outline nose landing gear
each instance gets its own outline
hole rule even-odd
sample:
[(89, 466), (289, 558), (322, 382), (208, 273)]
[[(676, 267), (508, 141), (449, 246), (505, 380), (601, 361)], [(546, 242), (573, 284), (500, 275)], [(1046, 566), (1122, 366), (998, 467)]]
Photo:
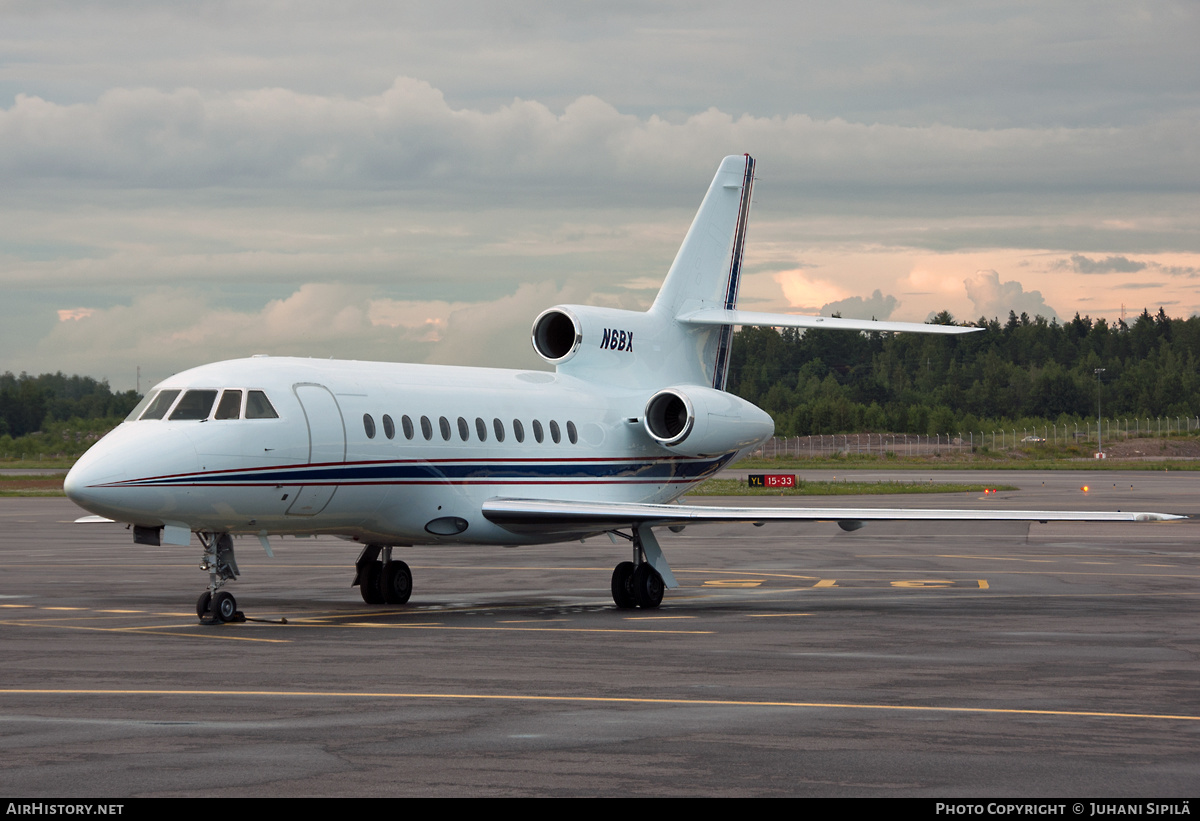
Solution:
[(198, 532), (197, 536), (205, 549), (199, 568), (209, 573), (210, 580), (209, 587), (197, 600), (197, 614), (202, 624), (216, 624), (246, 620), (244, 614), (238, 610), (235, 598), (229, 591), (219, 590), (227, 581), (234, 580), (240, 575), (234, 555), (233, 540), (227, 532), (219, 534)]

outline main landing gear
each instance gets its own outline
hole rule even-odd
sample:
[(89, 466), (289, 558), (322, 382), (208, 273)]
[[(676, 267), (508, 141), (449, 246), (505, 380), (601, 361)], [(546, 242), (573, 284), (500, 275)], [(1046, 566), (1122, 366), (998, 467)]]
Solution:
[[(655, 609), (661, 604), (666, 588), (678, 586), (649, 527), (635, 527), (631, 537), (617, 531), (620, 536), (631, 539), (633, 551), (633, 561), (620, 562), (614, 570), (611, 583), (611, 591), (614, 602), (618, 608), (627, 609), (638, 607), (645, 609)], [(656, 566), (663, 568), (664, 574), (657, 571)]]
[(226, 582), (237, 578), (240, 574), (235, 561), (233, 541), (228, 533), (219, 534), (198, 532), (197, 535), (205, 551), (200, 564), (200, 569), (209, 573), (210, 580), (209, 587), (197, 600), (197, 616), (203, 624), (214, 624), (246, 620), (243, 613), (237, 609), (236, 600), (230, 592), (220, 589)]
[(370, 544), (365, 546), (356, 563), (356, 576), (351, 586), (359, 586), (362, 599), (369, 604), (405, 604), (412, 594), (412, 576), (410, 568), (404, 561), (391, 559), (392, 547)]

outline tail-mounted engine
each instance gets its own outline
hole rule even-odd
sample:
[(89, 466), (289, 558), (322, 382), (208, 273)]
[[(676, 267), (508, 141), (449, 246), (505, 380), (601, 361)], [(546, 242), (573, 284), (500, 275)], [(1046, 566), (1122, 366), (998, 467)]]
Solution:
[(770, 416), (756, 406), (738, 397), (708, 387), (689, 385), (666, 388), (655, 393), (646, 404), (643, 421), (646, 432), (663, 447), (681, 455), (696, 457), (710, 457), (742, 449), (770, 438), (774, 432), (774, 424)]
[(534, 322), (531, 335), (534, 349), (543, 359), (559, 368), (568, 364), (567, 372), (588, 378), (619, 379), (639, 383), (648, 370), (646, 357), (657, 348), (659, 359), (662, 355), (662, 344), (656, 345), (654, 339), (662, 333), (661, 320), (641, 312), (573, 305), (560, 305), (543, 311)]

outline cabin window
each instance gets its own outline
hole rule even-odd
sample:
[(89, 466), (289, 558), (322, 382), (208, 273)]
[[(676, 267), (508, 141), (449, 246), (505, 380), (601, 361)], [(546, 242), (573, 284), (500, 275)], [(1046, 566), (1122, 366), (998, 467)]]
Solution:
[(368, 439), (374, 439), (376, 432), (376, 427), (373, 419), (370, 414), (363, 414), (363, 423), (365, 432)]
[(505, 433), (503, 424), (501, 420), (497, 418), (494, 418), (493, 423), (493, 427), (497, 442), (503, 442), (505, 438)]
[(451, 425), (448, 419), (444, 416), (439, 418), (439, 424), (441, 435), (444, 441), (449, 441), (451, 438)]
[(252, 390), (248, 392), (246, 408), (246, 419), (270, 419), (279, 418), (277, 413), (263, 391), (259, 390)]
[(485, 442), (487, 439), (487, 426), (483, 419), (477, 417), (475, 421), (477, 436), (481, 442)]
[(148, 393), (135, 407), (126, 418), (125, 421), (133, 421), (138, 419), (142, 413), (150, 404), (157, 394), (155, 393)]
[(427, 441), (431, 440), (433, 436), (433, 430), (431, 422), (429, 418), (423, 415), (420, 420), (423, 437)]
[(535, 419), (532, 422), (534, 437), (537, 443), (542, 443), (544, 439), (543, 429), (540, 421)]
[(396, 432), (394, 423), (390, 415), (385, 414), (382, 418), (383, 427), (386, 438), (390, 440), (394, 438)]
[(468, 441), (470, 433), (468, 422), (462, 417), (458, 417), (457, 422), (458, 430), (461, 440), (465, 442)]
[(171, 405), (181, 392), (180, 390), (165, 390), (158, 393), (154, 400), (141, 418), (144, 420), (155, 420), (162, 419)]
[(573, 421), (567, 421), (567, 432), (568, 438), (571, 444), (577, 444), (578, 440), (578, 435), (576, 427)]
[(518, 443), (523, 443), (524, 439), (524, 429), (522, 424), (519, 419), (514, 419), (512, 423), (514, 435)]
[(415, 433), (414, 428), (411, 418), (404, 414), (401, 421), (404, 435), (407, 440), (413, 440)]
[(239, 419), (241, 410), (242, 398), (242, 391), (238, 390), (225, 390), (222, 395), (214, 418), (218, 420)]
[(557, 444), (561, 441), (561, 434), (558, 423), (552, 419), (549, 424), (550, 427), (551, 437), (554, 443)]
[(169, 417), (173, 421), (189, 421), (204, 420), (209, 417), (216, 399), (217, 390), (188, 390), (180, 400)]

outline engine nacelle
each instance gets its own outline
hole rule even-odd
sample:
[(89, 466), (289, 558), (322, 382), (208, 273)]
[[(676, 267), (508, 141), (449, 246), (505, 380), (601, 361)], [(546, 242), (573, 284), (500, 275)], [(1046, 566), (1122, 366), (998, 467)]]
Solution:
[[(532, 330), (532, 341), (534, 349), (543, 359), (557, 366), (572, 360), (571, 368), (588, 367), (604, 370), (627, 368), (637, 366), (639, 361), (635, 355), (635, 341), (641, 342), (655, 335), (657, 321), (642, 313), (616, 309), (574, 305), (559, 305), (544, 311), (535, 319)], [(641, 353), (640, 343), (636, 349)]]
[(770, 416), (756, 406), (736, 396), (709, 387), (689, 385), (666, 388), (655, 393), (646, 404), (643, 422), (646, 432), (663, 447), (681, 455), (696, 457), (710, 457), (728, 453), (763, 442), (774, 434), (774, 424)]

